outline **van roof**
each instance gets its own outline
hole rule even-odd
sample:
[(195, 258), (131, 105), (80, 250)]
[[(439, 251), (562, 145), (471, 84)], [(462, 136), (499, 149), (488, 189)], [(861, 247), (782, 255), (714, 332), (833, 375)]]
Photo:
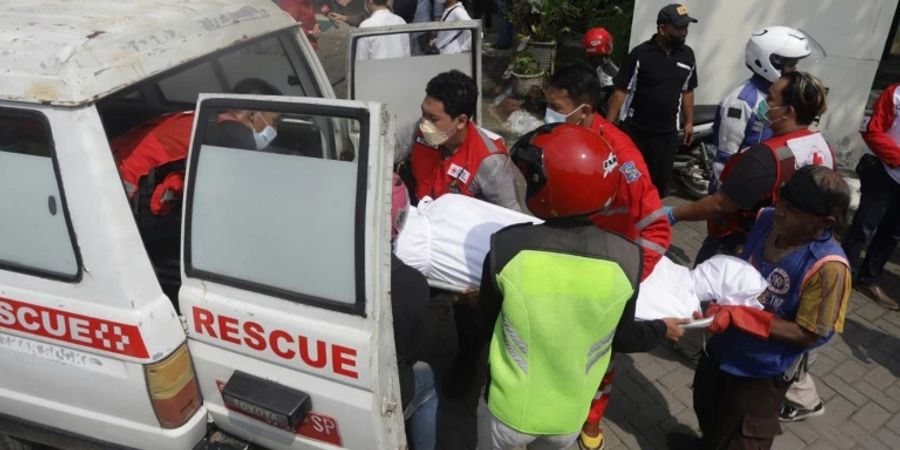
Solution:
[(108, 94), (183, 63), (224, 48), (238, 42), (295, 25), (294, 21), (270, 0), (74, 0), (12, 0), (4, 2), (0, 25), (0, 100), (73, 106), (93, 102)]

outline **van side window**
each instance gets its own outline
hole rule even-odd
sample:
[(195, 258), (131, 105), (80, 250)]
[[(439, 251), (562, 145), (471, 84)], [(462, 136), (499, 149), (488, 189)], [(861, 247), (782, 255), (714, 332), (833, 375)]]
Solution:
[(0, 268), (70, 281), (78, 280), (80, 274), (80, 264), (56, 167), (53, 143), (46, 118), (38, 112), (0, 108), (0, 212)]
[(360, 211), (364, 211), (364, 194), (359, 193), (357, 152), (336, 153), (331, 146), (326, 129), (366, 129), (359, 120), (315, 114), (303, 115), (256, 109), (227, 109), (211, 108), (197, 119), (205, 122), (198, 152), (192, 156), (192, 187), (187, 209), (186, 270), (192, 275), (306, 303), (334, 305), (336, 309), (357, 309), (363, 304), (355, 279), (363, 273), (357, 258), (358, 244), (363, 241)]

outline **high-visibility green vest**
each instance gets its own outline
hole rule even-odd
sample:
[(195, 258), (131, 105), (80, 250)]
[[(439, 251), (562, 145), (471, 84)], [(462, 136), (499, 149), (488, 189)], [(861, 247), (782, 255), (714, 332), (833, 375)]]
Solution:
[(494, 328), (489, 357), (491, 381), (487, 405), (497, 418), (519, 432), (540, 435), (569, 434), (580, 430), (609, 362), (614, 333), (627, 302), (634, 294), (641, 266), (641, 253), (637, 245), (621, 236), (598, 229), (592, 224), (560, 227), (552, 225), (517, 225), (500, 231), (492, 237), (491, 265), (497, 286), (503, 297), (501, 311)]

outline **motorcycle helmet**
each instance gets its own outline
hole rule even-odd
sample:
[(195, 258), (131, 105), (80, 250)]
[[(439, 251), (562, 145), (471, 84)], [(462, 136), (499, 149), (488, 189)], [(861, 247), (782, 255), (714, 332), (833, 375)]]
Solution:
[(818, 49), (820, 53), (824, 54), (817, 42), (801, 30), (783, 26), (773, 26), (764, 28), (753, 33), (747, 43), (745, 53), (745, 61), (748, 68), (752, 71), (770, 82), (774, 82), (781, 77), (785, 64), (793, 60), (795, 62), (803, 58), (810, 56), (814, 49)]
[(612, 36), (605, 28), (599, 27), (595, 27), (586, 31), (583, 37), (583, 43), (587, 56), (608, 56), (612, 54), (613, 46), (613, 40)]
[(542, 126), (521, 138), (513, 147), (511, 154), (512, 160), (527, 181), (527, 205), (530, 211), (540, 218), (545, 219), (583, 215), (596, 212), (609, 205), (616, 194), (620, 176), (616, 156), (610, 144), (604, 139), (585, 127), (556, 123)]
[(408, 211), (410, 204), (408, 191), (403, 181), (397, 174), (393, 174), (392, 185), (391, 223), (391, 241), (395, 240), (397, 236), (401, 232), (406, 220)]

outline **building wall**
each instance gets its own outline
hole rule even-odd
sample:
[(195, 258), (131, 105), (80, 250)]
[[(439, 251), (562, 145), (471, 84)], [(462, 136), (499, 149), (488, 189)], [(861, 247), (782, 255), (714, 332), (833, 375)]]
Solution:
[[(721, 0), (685, 0), (689, 14), (700, 21), (690, 26), (687, 43), (694, 49), (698, 63), (699, 86), (695, 92), (696, 104), (718, 103), (730, 90), (752, 74), (744, 63), (744, 49), (750, 34), (757, 29), (772, 25), (784, 25), (802, 29), (814, 37), (826, 51), (827, 57), (812, 67), (802, 68), (820, 77), (828, 88), (828, 112), (822, 117), (821, 128), (834, 149), (840, 166), (851, 170), (861, 155), (864, 145), (857, 132), (888, 35), (898, 0), (761, 0), (747, 1)], [(649, 38), (656, 30), (656, 18), (659, 10), (669, 0), (636, 0), (632, 26), (630, 48)]]

